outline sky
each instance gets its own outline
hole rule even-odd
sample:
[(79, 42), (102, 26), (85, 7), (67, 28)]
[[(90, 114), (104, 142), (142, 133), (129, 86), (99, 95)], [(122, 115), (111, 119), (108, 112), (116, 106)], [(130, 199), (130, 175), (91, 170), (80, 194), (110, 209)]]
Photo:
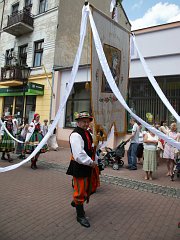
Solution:
[(167, 23), (178, 21), (180, 21), (180, 0), (128, 0), (123, 0), (122, 3), (123, 7), (132, 26), (132, 30), (139, 29), (147, 27), (154, 26)]

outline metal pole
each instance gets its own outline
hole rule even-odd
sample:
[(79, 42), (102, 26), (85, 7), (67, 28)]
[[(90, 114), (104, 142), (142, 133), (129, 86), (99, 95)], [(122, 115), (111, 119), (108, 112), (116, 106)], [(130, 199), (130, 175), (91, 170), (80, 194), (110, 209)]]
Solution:
[(5, 5), (5, 0), (1, 1), (0, 3), (4, 2), (3, 3), (2, 15), (1, 19), (0, 30), (0, 36), (1, 38), (1, 34), (3, 22), (4, 13)]
[(26, 109), (24, 105), (25, 105), (25, 80), (23, 77), (23, 113), (22, 118), (26, 117), (25, 116), (25, 109)]

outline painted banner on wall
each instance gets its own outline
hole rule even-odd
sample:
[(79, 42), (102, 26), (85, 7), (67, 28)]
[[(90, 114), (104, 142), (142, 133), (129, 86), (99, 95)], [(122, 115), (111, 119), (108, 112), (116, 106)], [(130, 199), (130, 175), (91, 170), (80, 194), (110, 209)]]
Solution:
[[(110, 87), (102, 70), (96, 51), (95, 47), (92, 41), (92, 94), (92, 102), (91, 100), (93, 114), (95, 121), (95, 128), (97, 131), (101, 130), (104, 134), (105, 138), (114, 123), (115, 129), (115, 133), (120, 134), (125, 133), (126, 118), (126, 114), (125, 110), (119, 102), (113, 93)], [(124, 99), (126, 99), (127, 93), (127, 88), (129, 69), (129, 32), (116, 23), (99, 12), (94, 10), (93, 14), (101, 40), (106, 58), (115, 82), (123, 95)]]

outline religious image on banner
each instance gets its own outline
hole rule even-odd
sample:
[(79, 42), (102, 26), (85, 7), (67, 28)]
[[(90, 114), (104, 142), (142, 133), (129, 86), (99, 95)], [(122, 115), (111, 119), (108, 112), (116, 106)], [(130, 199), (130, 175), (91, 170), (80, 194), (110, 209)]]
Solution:
[[(92, 40), (92, 60), (91, 64), (92, 68), (91, 91), (91, 99), (92, 113), (94, 118), (94, 122), (97, 138), (97, 140), (105, 140), (111, 130), (111, 127), (114, 126), (116, 136), (121, 136), (126, 133), (126, 128), (127, 124), (126, 119), (127, 115), (125, 110), (112, 91), (107, 81), (100, 63), (99, 58), (97, 54), (96, 48)], [(101, 42), (105, 56), (114, 80), (124, 99), (126, 100), (127, 94), (128, 77), (129, 69), (129, 46), (130, 36), (128, 31), (110, 19), (105, 16), (100, 12), (94, 10), (93, 15)]]
[[(113, 77), (116, 83), (117, 87), (119, 86), (120, 75), (121, 57), (121, 51), (118, 49), (112, 46), (106, 44), (105, 43), (103, 47), (105, 55)], [(101, 91), (107, 93), (112, 93), (112, 91), (108, 83), (104, 74), (103, 72), (102, 78), (102, 82)]]

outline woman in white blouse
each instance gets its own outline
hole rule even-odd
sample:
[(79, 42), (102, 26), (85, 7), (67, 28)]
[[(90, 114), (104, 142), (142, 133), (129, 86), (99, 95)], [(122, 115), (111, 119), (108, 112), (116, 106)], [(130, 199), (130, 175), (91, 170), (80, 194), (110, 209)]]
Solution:
[(147, 132), (144, 136), (143, 138), (144, 142), (144, 154), (143, 169), (146, 173), (145, 178), (145, 180), (152, 180), (152, 173), (157, 170), (157, 156), (156, 149), (157, 151), (158, 138), (155, 134), (151, 132)]

